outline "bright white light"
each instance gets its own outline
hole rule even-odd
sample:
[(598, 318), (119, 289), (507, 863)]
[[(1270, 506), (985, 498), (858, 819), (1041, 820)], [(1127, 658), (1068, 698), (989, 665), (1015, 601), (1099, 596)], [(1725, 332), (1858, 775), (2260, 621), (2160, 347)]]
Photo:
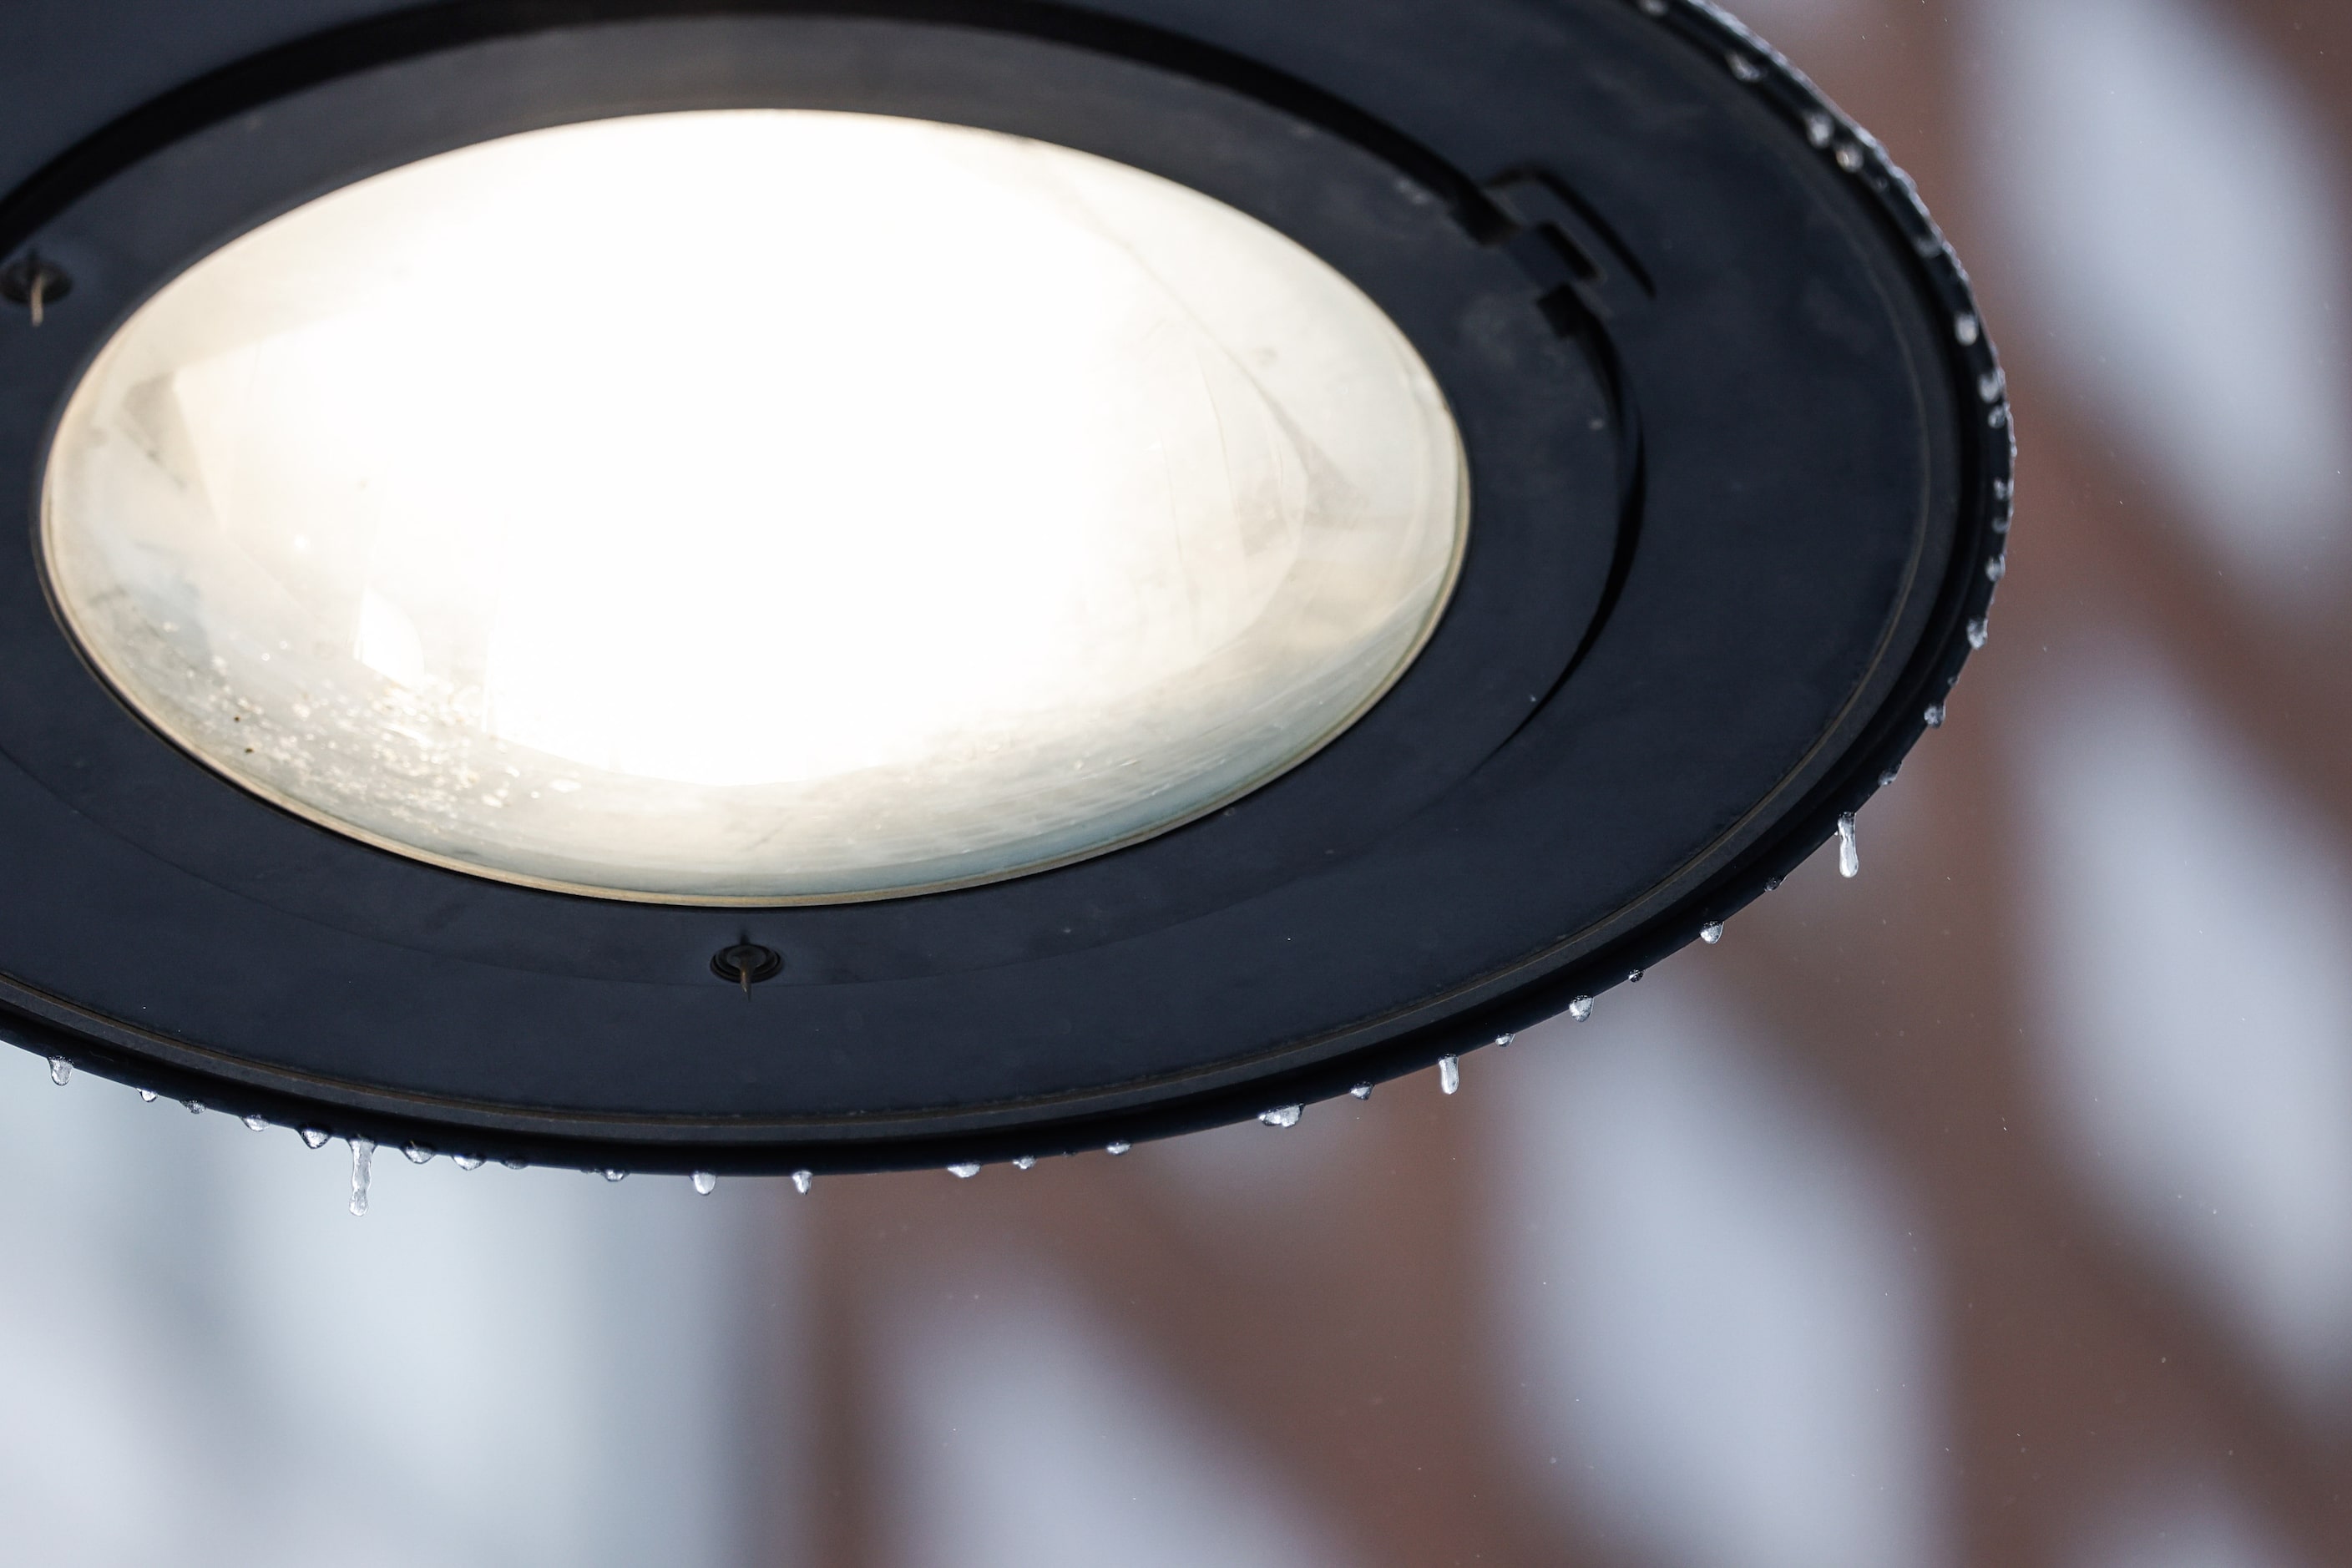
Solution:
[(1374, 701), (1410, 660), (1440, 611), (1464, 540), (1465, 484), (1457, 435), (1429, 371), (1375, 304), (1297, 244), (1206, 195), (1095, 156), (987, 132), (873, 116), (760, 110), (633, 117), (516, 136), (417, 163), (316, 200), (199, 262), (134, 315), (77, 390), (49, 461), (44, 533), (59, 603), (105, 674), (160, 730), (249, 788), (372, 841), (497, 875), (644, 897), (755, 900), (867, 896), (1011, 874), (1102, 849), (1194, 816), (1302, 760)]

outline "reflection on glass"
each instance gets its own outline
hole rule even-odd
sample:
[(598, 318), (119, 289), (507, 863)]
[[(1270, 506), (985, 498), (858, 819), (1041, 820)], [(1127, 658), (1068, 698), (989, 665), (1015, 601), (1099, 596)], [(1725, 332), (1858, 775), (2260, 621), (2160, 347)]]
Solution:
[(637, 117), (525, 134), (423, 161), (309, 203), (200, 262), (135, 314), (75, 395), (48, 465), (44, 535), (59, 602), (105, 674), (162, 731), (243, 784), (334, 826), (427, 858), (516, 879), (678, 900), (840, 899), (1003, 876), (1090, 853), (1184, 820), (1297, 763), (1373, 702), (1413, 656), (1441, 607), (1465, 534), (1465, 479), (1457, 434), (1426, 366), (1371, 301), (1291, 240), (1200, 193), (1090, 155), (985, 132), (871, 116), (766, 110)]

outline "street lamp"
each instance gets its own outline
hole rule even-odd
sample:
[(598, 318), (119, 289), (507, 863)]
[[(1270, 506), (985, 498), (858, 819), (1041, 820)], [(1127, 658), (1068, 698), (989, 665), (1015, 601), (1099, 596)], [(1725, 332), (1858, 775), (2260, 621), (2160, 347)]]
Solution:
[[(447, 5), (256, 38), (155, 0), (103, 0), (106, 41), (37, 40), (36, 122), (53, 143), (1, 203), (0, 464), (32, 510), (0, 560), (0, 1005), (25, 1046), (202, 1102), (346, 1135), (609, 1169), (851, 1169), (1059, 1152), (1257, 1114), (1427, 1065), (1586, 1000), (1729, 917), (1844, 825), (1942, 708), (2001, 572), (2011, 460), (2004, 387), (1958, 262), (1879, 149), (1736, 23), (1686, 0), (1346, 4)], [(184, 83), (124, 115), (132, 83)]]

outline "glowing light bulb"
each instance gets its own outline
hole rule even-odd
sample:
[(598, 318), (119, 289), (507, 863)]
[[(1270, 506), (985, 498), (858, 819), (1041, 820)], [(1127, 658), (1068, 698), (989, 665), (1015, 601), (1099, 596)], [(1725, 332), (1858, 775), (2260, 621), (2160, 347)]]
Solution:
[(1006, 876), (1104, 850), (1198, 816), (1303, 760), (1375, 701), (1410, 661), (1441, 612), (1465, 537), (1466, 483), (1457, 434), (1429, 370), (1375, 304), (1299, 245), (1213, 198), (1106, 159), (992, 132), (878, 116), (751, 110), (634, 117), (523, 134), (425, 160), (314, 200), (201, 260), (140, 309), (100, 355), (70, 402), (47, 469), (44, 545), (64, 616), (107, 679), (163, 734), (257, 795), (375, 844), (493, 876), (641, 899), (765, 901), (871, 897)]

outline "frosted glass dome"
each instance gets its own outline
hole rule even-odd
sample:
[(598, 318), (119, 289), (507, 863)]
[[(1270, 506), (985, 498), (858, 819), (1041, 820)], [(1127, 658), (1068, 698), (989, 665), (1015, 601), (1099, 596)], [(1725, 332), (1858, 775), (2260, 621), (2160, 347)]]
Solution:
[(1411, 661), (1442, 611), (1466, 536), (1462, 447), (1438, 386), (1399, 329), (1338, 272), (1277, 232), (1198, 192), (1087, 153), (979, 130), (862, 114), (749, 110), (629, 117), (518, 135), (421, 161), (313, 200), (202, 259), (142, 306), (105, 348), (73, 395), (48, 460), (42, 520), (48, 573), (68, 625), (116, 689), (162, 733), (240, 785), (327, 826), (431, 862), (528, 883), (658, 900), (777, 902), (877, 897), (1012, 876), (1115, 847), (1196, 816), (1298, 763), (1369, 708)]

